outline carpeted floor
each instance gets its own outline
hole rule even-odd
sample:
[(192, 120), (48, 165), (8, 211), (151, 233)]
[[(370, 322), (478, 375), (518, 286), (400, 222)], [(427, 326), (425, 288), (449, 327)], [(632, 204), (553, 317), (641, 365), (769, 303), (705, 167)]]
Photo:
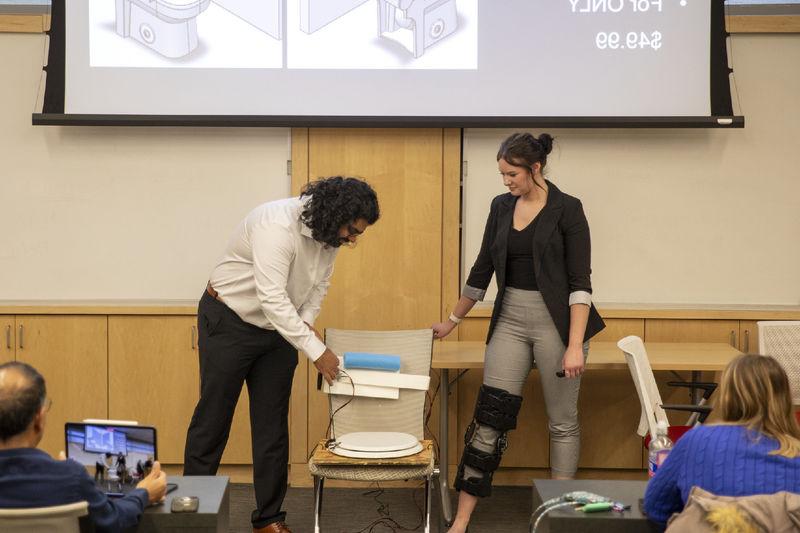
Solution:
[[(325, 533), (382, 533), (410, 531), (422, 531), (421, 522), (423, 489), (388, 489), (367, 493), (369, 489), (347, 489), (325, 488), (321, 530)], [(475, 511), (470, 529), (470, 533), (505, 533), (526, 531), (531, 510), (531, 487), (495, 487), (491, 498), (480, 503)], [(294, 533), (313, 533), (313, 489), (289, 488), (283, 507), (287, 513), (287, 523)], [(253, 489), (251, 484), (232, 484), (230, 498), (230, 533), (251, 533), (250, 514), (255, 504)], [(438, 531), (438, 503), (434, 493), (431, 524), (433, 533)], [(390, 526), (390, 521), (385, 519), (370, 530), (370, 524), (382, 517), (381, 510), (395, 521), (394, 530)], [(456, 502), (454, 494), (452, 499), (454, 507)]]

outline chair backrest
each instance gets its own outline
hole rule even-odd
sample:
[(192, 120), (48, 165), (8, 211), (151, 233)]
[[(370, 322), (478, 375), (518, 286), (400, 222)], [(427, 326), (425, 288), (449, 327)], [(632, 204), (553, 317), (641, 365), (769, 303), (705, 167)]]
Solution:
[(80, 517), (88, 515), (88, 503), (83, 501), (63, 505), (37, 508), (0, 509), (0, 530), (4, 533), (50, 533), (56, 531), (60, 533), (80, 533)]
[[(354, 432), (375, 431), (404, 432), (413, 435), (420, 440), (424, 438), (423, 421), (426, 391), (406, 389), (401, 389), (398, 400), (355, 396), (348, 405), (336, 413), (332, 428), (333, 436)], [(401, 359), (401, 373), (423, 375), (428, 376), (430, 372), (433, 337), (432, 330), (373, 331), (326, 329), (325, 336), (327, 346), (340, 357), (346, 352), (362, 352), (398, 355)], [(331, 414), (352, 398), (343, 395), (330, 395)]]
[(649, 433), (651, 438), (655, 438), (657, 423), (662, 421), (669, 424), (665, 411), (661, 406), (662, 402), (655, 378), (652, 371), (642, 339), (636, 336), (629, 336), (618, 341), (617, 345), (623, 351), (638, 394), (642, 410), (637, 432), (641, 437)]
[(757, 321), (759, 340), (759, 354), (773, 357), (781, 364), (788, 376), (791, 388), (794, 405), (800, 404), (800, 321)]

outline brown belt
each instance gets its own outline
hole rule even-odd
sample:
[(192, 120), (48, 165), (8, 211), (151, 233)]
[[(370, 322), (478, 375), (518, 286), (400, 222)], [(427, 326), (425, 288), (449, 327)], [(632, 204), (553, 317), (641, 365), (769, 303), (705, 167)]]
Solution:
[(206, 289), (207, 293), (215, 299), (219, 301), (223, 301), (219, 298), (218, 292), (211, 286), (210, 282), (209, 282)]

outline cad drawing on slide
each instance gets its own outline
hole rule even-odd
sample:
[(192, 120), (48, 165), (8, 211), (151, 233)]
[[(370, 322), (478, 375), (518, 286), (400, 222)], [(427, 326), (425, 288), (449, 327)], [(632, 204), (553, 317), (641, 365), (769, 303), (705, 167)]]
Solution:
[[(456, 31), (458, 24), (458, 16), (456, 0), (378, 0), (378, 37), (389, 38), (390, 34), (404, 29), (414, 34), (410, 51), (416, 59), (421, 57), (429, 47), (443, 40)], [(303, 32), (310, 34), (331, 22), (341, 18), (354, 9), (369, 0), (302, 0), (300, 25)]]
[[(116, 33), (122, 37), (131, 38), (167, 58), (180, 58), (189, 54), (198, 47), (199, 42), (196, 18), (208, 8), (212, 0), (116, 0)], [(282, 39), (282, 0), (214, 0), (215, 4), (235, 15), (256, 28), (278, 40)]]

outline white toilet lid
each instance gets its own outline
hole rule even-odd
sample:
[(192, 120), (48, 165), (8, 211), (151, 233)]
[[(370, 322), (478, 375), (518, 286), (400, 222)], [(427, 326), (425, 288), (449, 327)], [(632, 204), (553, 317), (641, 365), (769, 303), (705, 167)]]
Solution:
[(418, 446), (420, 442), (414, 436), (406, 433), (392, 432), (355, 432), (340, 436), (337, 440), (337, 444), (336, 448), (358, 452), (377, 453), (404, 451), (409, 450)]
[(330, 450), (331, 452), (337, 455), (353, 458), (368, 459), (388, 459), (404, 457), (416, 454), (423, 450), (422, 444), (418, 443), (413, 447), (405, 450), (374, 452), (356, 451), (343, 448), (337, 446)]

